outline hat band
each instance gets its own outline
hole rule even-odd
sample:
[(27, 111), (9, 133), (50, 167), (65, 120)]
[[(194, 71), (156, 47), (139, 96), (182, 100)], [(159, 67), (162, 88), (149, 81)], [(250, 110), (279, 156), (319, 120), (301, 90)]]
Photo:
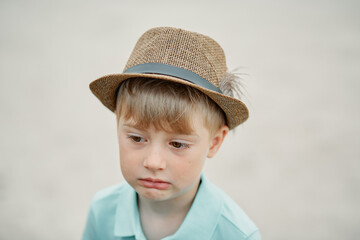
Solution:
[(157, 74), (166, 75), (183, 79), (190, 82), (207, 89), (220, 93), (222, 93), (222, 91), (208, 81), (197, 74), (188, 70), (174, 66), (160, 63), (146, 63), (142, 64), (136, 65), (125, 70), (123, 73), (142, 73)]

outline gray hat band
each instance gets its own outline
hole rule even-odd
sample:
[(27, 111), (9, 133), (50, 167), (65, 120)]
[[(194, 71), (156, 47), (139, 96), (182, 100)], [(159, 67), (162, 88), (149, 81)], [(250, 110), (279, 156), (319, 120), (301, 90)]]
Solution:
[(123, 73), (139, 73), (158, 74), (170, 76), (180, 78), (184, 80), (188, 81), (204, 88), (220, 93), (222, 93), (222, 91), (208, 81), (197, 74), (191, 71), (171, 65), (159, 63), (146, 63), (142, 64), (139, 64), (129, 68), (124, 71)]

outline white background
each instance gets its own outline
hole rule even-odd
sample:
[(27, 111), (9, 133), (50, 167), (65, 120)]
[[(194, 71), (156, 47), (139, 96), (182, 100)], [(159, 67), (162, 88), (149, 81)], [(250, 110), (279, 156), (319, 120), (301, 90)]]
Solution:
[(219, 186), (233, 198), (257, 224), (264, 239), (357, 239), (360, 233), (360, 149), (360, 113), (360, 18), (358, 1), (209, 1), (137, 1), (133, 0), (89, 1), (72, 0), (62, 1), (34, 1), (0, 0), (0, 239), (80, 239), (91, 198), (97, 190), (122, 181), (118, 157), (115, 116), (91, 94), (88, 84), (102, 75), (121, 72), (137, 40), (144, 31), (156, 26), (172, 26), (202, 33), (215, 39), (225, 50), (229, 69), (241, 67), (247, 91), (246, 103), (251, 111), (249, 120), (228, 137), (218, 155), (206, 163), (205, 172), (210, 180)]

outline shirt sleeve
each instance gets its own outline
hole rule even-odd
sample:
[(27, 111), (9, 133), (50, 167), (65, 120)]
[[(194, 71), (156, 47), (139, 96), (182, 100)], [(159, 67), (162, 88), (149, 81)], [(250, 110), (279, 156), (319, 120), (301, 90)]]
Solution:
[(82, 240), (96, 240), (97, 238), (96, 234), (96, 230), (95, 225), (96, 227), (95, 221), (95, 217), (92, 206), (90, 206), (86, 223), (82, 238)]
[(247, 240), (261, 240), (261, 236), (259, 231), (257, 229), (255, 232), (251, 234), (248, 238), (245, 239)]

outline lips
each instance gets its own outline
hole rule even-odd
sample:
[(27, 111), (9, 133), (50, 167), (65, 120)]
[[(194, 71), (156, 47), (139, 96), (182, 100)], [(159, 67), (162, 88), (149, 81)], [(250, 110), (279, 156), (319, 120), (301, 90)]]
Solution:
[(170, 183), (162, 180), (160, 179), (146, 178), (142, 178), (138, 180), (139, 184), (143, 187), (148, 188), (162, 190), (164, 190), (170, 187)]

